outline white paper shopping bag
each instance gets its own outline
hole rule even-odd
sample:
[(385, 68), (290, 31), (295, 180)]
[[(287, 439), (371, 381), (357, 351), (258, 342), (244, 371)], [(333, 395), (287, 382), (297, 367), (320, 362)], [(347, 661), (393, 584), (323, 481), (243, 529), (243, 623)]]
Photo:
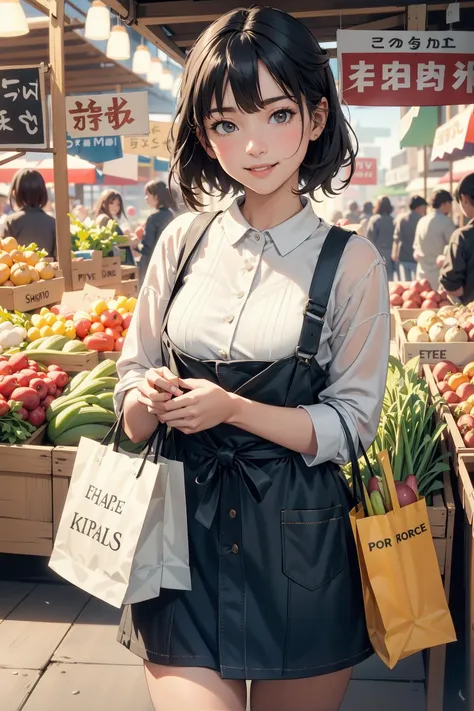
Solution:
[(109, 447), (84, 438), (80, 442), (69, 490), (49, 564), (52, 569), (69, 581), (93, 595), (119, 608), (122, 604), (131, 581), (132, 571), (137, 575), (141, 574), (140, 562), (134, 560), (143, 530), (153, 545), (153, 560), (151, 566), (147, 564), (146, 582), (153, 587), (154, 594), (149, 596), (147, 591), (140, 597), (140, 586), (133, 583), (136, 602), (159, 594), (162, 574), (164, 505), (168, 474), (168, 467), (163, 463), (155, 463), (148, 458), (119, 452)]

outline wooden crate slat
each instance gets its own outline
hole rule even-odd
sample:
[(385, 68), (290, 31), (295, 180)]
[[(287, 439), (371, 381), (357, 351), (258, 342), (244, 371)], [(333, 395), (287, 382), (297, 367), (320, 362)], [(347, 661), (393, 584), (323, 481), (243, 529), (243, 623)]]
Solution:
[(21, 476), (17, 473), (0, 472), (0, 518), (11, 518), (16, 519), (48, 522), (52, 522), (52, 489), (51, 474), (39, 475), (24, 472)]
[(70, 478), (68, 477), (54, 476), (52, 484), (53, 490), (52, 515), (53, 521), (53, 541), (55, 537), (59, 526), (62, 513), (66, 499), (69, 487)]
[(25, 472), (32, 474), (51, 474), (52, 468), (52, 457), (53, 447), (40, 445), (12, 445), (0, 444), (0, 462), (1, 472), (16, 473), (21, 474)]
[(0, 553), (28, 555), (50, 556), (52, 552), (52, 523), (41, 521), (33, 521), (8, 518), (0, 518)]
[(28, 285), (11, 287), (0, 286), (0, 306), (10, 311), (16, 310), (24, 312), (32, 311), (47, 306), (59, 303), (65, 288), (65, 282), (63, 277), (56, 277), (50, 280), (34, 282)]
[(59, 476), (71, 478), (78, 447), (67, 447), (59, 446), (54, 448), (52, 456), (52, 465), (53, 477)]

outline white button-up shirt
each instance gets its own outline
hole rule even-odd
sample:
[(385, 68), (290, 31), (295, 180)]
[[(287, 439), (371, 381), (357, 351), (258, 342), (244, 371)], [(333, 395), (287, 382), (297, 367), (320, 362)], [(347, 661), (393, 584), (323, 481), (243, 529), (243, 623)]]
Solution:
[[(181, 289), (171, 307), (168, 328), (169, 337), (178, 348), (199, 359), (232, 360), (236, 359), (277, 360), (293, 353), (298, 342), (303, 321), (303, 313), (316, 263), (330, 226), (315, 215), (308, 200), (299, 213), (276, 227), (260, 232), (247, 223), (240, 210), (241, 198), (237, 198), (229, 208), (213, 221), (195, 254)], [(312, 420), (318, 444), (317, 457), (303, 455), (309, 466), (332, 460), (342, 464), (350, 458), (338, 416), (329, 403), (342, 413), (356, 442), (359, 436), (364, 447), (368, 447), (374, 438), (380, 417), (389, 353), (389, 301), (385, 266), (376, 249), (364, 238), (352, 235), (343, 254), (334, 282), (317, 357), (318, 363), (328, 371), (327, 384), (314, 405), (304, 407)], [(118, 407), (125, 392), (136, 385), (148, 369), (161, 366), (160, 334), (163, 316), (175, 278), (178, 257), (183, 246), (185, 234), (194, 217), (191, 212), (177, 217), (163, 232), (153, 255), (118, 365), (121, 380), (116, 389), (116, 399)]]

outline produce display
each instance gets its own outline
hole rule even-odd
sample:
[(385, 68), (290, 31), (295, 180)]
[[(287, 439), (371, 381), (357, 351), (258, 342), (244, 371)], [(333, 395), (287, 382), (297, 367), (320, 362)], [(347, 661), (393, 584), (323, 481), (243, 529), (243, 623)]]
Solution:
[(467, 306), (455, 306), (451, 304), (443, 307), (436, 311), (426, 310), (415, 319), (407, 319), (402, 325), (408, 342), (413, 343), (425, 342), (448, 343), (459, 343), (474, 342), (474, 304)]
[(43, 261), (47, 254), (44, 250), (39, 250), (36, 244), (33, 243), (25, 247), (18, 244), (14, 237), (7, 237), (1, 240), (0, 247), (0, 286), (21, 286), (40, 281), (53, 279), (56, 274), (55, 270), (50, 263)]
[[(89, 311), (82, 310), (76, 311), (67, 306), (55, 306), (41, 309), (40, 313), (31, 316), (31, 326), (27, 333), (27, 340), (31, 342), (30, 348), (40, 341), (39, 350), (43, 349), (40, 339), (57, 335), (76, 343), (80, 346), (75, 352), (82, 350), (91, 350), (103, 352), (112, 351), (121, 351), (132, 317), (137, 301), (136, 297), (129, 297), (122, 296), (110, 301), (100, 300), (94, 303)], [(72, 345), (67, 351), (65, 345), (62, 352), (71, 352)]]
[[(380, 467), (381, 476), (374, 476), (369, 479), (367, 488), (364, 487), (364, 495), (368, 513), (369, 515), (383, 515), (393, 510), (393, 505), (383, 468), (384, 467)], [(419, 500), (418, 486), (416, 477), (413, 474), (406, 477), (405, 482), (399, 481), (395, 481), (395, 488), (399, 505), (402, 507), (415, 503)]]
[(451, 410), (466, 447), (474, 447), (474, 362), (467, 364), (464, 368), (460, 369), (453, 363), (449, 361), (442, 361), (434, 367), (432, 373), (440, 393)]
[(93, 370), (80, 373), (71, 380), (63, 395), (51, 403), (46, 413), (48, 424), (47, 434), (48, 438), (54, 445), (77, 446), (82, 436), (98, 441), (103, 439), (116, 419), (113, 406), (113, 392), (118, 379), (116, 375), (116, 363), (111, 360), (105, 360), (97, 365)]
[(99, 226), (89, 218), (82, 222), (70, 214), (71, 236), (72, 249), (75, 251), (85, 251), (94, 250), (101, 251), (104, 257), (109, 256), (113, 247), (128, 244), (128, 240), (125, 236), (117, 234), (117, 222), (111, 219), (105, 225)]
[[(443, 488), (442, 474), (449, 469), (446, 459), (449, 455), (440, 453), (440, 439), (446, 426), (445, 422), (436, 424), (434, 416), (438, 400), (430, 404), (430, 392), (426, 381), (418, 376), (419, 358), (413, 359), (405, 365), (392, 356), (389, 365), (381, 418), (375, 440), (367, 454), (378, 483), (378, 490), (376, 482), (370, 483), (370, 471), (364, 461), (360, 462), (364, 481), (368, 482), (370, 497), (375, 489), (381, 494), (382, 502), (376, 497), (378, 504), (385, 503), (383, 477), (377, 454), (387, 450), (389, 455), (400, 503), (413, 503), (415, 495), (426, 497)], [(376, 508), (382, 513), (381, 506)]]
[(47, 368), (43, 368), (35, 361), (28, 359), (28, 355), (24, 352), (13, 355), (7, 359), (4, 355), (0, 356), (0, 442), (7, 442), (11, 444), (25, 440), (39, 427), (46, 421), (46, 412), (53, 402), (58, 399), (69, 382), (69, 377), (62, 369), (55, 365), (51, 365)]
[(18, 311), (12, 313), (0, 307), (0, 355), (7, 349), (19, 347), (25, 342), (26, 336), (30, 323), (30, 317)]
[(430, 282), (427, 280), (421, 280), (403, 284), (401, 283), (394, 283), (390, 285), (389, 293), (391, 307), (401, 307), (407, 309), (436, 309), (443, 306), (447, 306), (451, 304), (447, 297), (447, 292), (443, 290), (438, 292), (432, 289)]

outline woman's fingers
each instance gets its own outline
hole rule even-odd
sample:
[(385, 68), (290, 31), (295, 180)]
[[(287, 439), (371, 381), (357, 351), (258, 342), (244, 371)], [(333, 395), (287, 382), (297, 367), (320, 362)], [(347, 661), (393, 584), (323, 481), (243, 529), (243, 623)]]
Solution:
[(137, 389), (142, 396), (147, 399), (153, 404), (164, 403), (170, 400), (172, 397), (171, 393), (163, 391), (159, 391), (151, 385), (146, 381), (143, 381), (137, 385)]
[(177, 396), (182, 394), (182, 391), (177, 387), (179, 379), (168, 369), (164, 367), (157, 369), (151, 369), (147, 371), (145, 378), (148, 383), (156, 389), (159, 389)]

